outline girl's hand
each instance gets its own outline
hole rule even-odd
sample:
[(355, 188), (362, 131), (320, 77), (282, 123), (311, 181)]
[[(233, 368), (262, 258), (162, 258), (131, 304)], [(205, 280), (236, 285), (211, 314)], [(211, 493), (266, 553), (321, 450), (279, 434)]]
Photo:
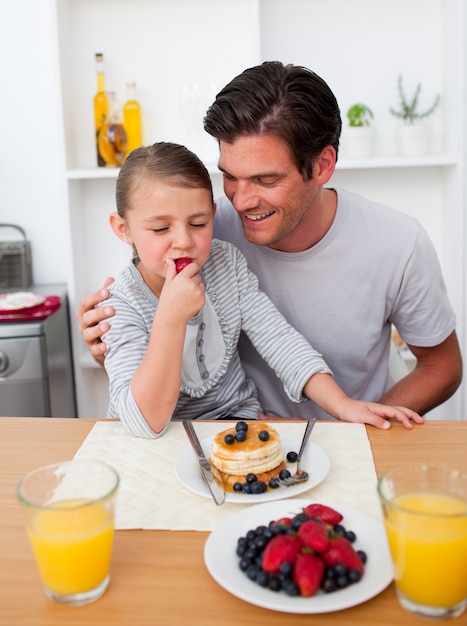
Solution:
[(199, 267), (194, 261), (186, 266), (181, 272), (177, 274), (175, 263), (172, 259), (167, 259), (167, 269), (165, 281), (160, 297), (160, 302), (157, 315), (160, 310), (174, 319), (178, 319), (186, 323), (192, 317), (199, 313), (205, 303), (205, 286), (199, 273)]
[(381, 429), (388, 429), (392, 426), (389, 420), (396, 420), (402, 423), (405, 428), (409, 429), (413, 429), (413, 423), (420, 424), (424, 424), (424, 419), (417, 413), (405, 407), (401, 407), (389, 406), (377, 403), (354, 400), (347, 398), (342, 402), (339, 418), (344, 421), (369, 424)]

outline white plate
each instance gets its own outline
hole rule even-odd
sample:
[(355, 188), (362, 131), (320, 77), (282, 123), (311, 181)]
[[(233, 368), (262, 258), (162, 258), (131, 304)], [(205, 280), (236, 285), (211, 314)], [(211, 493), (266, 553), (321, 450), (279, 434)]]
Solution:
[[(329, 458), (325, 451), (311, 440), (307, 446), (301, 460), (301, 467), (309, 473), (309, 480), (290, 487), (283, 487), (276, 489), (269, 489), (261, 494), (247, 494), (232, 492), (226, 492), (226, 502), (249, 504), (279, 500), (292, 497), (307, 491), (321, 482), (329, 472), (330, 464)], [(176, 460), (174, 470), (178, 479), (183, 485), (196, 494), (209, 498), (211, 495), (200, 472), (197, 458), (192, 448), (188, 446), (180, 454)], [(280, 433), (284, 456), (290, 451), (298, 451), (303, 437)], [(208, 458), (212, 445), (213, 437), (208, 437), (201, 440), (201, 445)], [(290, 464), (291, 469), (295, 469), (295, 464)]]
[(385, 532), (383, 524), (371, 517), (347, 506), (325, 503), (339, 511), (344, 517), (342, 523), (349, 530), (353, 530), (357, 534), (356, 549), (364, 550), (368, 557), (363, 577), (359, 582), (341, 590), (326, 594), (321, 591), (309, 598), (288, 596), (283, 592), (275, 592), (261, 587), (250, 580), (239, 568), (239, 559), (236, 553), (237, 540), (249, 530), (273, 520), (298, 513), (313, 500), (296, 499), (262, 504), (246, 508), (225, 519), (210, 535), (205, 543), (204, 556), (205, 564), (212, 577), (227, 591), (245, 601), (261, 607), (281, 612), (306, 614), (331, 612), (348, 608), (364, 602), (375, 596), (386, 588), (393, 580), (393, 569)]
[(0, 295), (0, 311), (12, 312), (39, 306), (45, 301), (45, 297), (31, 292), (16, 292)]

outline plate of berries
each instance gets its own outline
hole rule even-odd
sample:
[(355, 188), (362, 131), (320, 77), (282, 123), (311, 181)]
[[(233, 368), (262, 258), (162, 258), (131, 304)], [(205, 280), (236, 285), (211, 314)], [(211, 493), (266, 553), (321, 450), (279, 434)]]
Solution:
[(209, 536), (205, 544), (204, 558), (207, 569), (216, 582), (230, 593), (247, 602), (268, 609), (287, 613), (316, 614), (341, 610), (363, 603), (383, 591), (393, 581), (393, 569), (383, 522), (348, 506), (314, 502), (307, 499), (295, 499), (259, 504), (240, 511), (225, 519)]
[[(241, 504), (256, 504), (284, 499), (299, 495), (313, 488), (324, 480), (330, 470), (330, 462), (328, 454), (318, 445), (310, 440), (303, 454), (300, 465), (309, 475), (308, 480), (291, 486), (266, 485), (264, 491), (256, 493), (246, 491), (246, 481), (250, 479), (250, 475), (247, 476), (242, 484), (243, 489), (236, 491), (226, 486), (226, 502)], [(180, 453), (175, 462), (174, 469), (175, 474), (179, 481), (193, 493), (208, 498), (212, 497), (200, 472), (198, 460), (192, 448), (188, 446)], [(293, 460), (289, 461), (289, 453), (296, 453), (300, 446), (301, 438), (288, 433), (281, 433), (280, 438), (284, 455), (284, 463), (289, 476), (295, 472), (296, 464)], [(212, 447), (214, 437), (205, 437), (200, 442), (207, 458)], [(257, 477), (251, 475), (252, 479)]]

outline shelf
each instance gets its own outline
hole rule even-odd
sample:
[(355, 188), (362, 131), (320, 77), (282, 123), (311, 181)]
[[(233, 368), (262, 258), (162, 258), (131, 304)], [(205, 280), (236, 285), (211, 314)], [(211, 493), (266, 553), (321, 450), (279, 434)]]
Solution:
[(363, 169), (374, 169), (416, 167), (427, 167), (450, 166), (456, 165), (458, 161), (453, 155), (447, 154), (436, 154), (422, 157), (414, 158), (395, 156), (377, 156), (365, 159), (352, 159), (343, 157), (338, 160), (336, 167), (337, 170)]
[[(338, 160), (336, 167), (337, 170), (398, 168), (403, 167), (427, 167), (450, 166), (456, 165), (457, 160), (454, 156), (446, 154), (440, 154), (417, 158), (412, 158), (393, 156), (377, 156), (365, 159), (351, 159), (343, 157)], [(116, 167), (102, 168), (96, 167), (92, 168), (71, 169), (67, 171), (67, 180), (102, 179), (116, 179), (121, 168)], [(210, 174), (220, 174), (215, 163), (205, 165)]]

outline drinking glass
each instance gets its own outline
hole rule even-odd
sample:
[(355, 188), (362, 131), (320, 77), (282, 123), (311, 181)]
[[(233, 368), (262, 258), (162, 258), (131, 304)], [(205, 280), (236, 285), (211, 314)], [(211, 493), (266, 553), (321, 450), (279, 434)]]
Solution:
[(46, 595), (52, 600), (67, 605), (80, 606), (94, 601), (101, 597), (109, 583), (111, 557), (114, 531), (115, 501), (120, 479), (117, 472), (107, 464), (92, 460), (72, 460), (35, 469), (22, 478), (17, 487), (17, 497), (23, 511), (26, 529)]
[(410, 464), (394, 468), (382, 476), (378, 483), (378, 492), (383, 511), (386, 530), (393, 562), (396, 590), (400, 603), (407, 611), (432, 620), (444, 620), (460, 616), (465, 610), (467, 603), (467, 472), (459, 471), (445, 466), (428, 464)]

